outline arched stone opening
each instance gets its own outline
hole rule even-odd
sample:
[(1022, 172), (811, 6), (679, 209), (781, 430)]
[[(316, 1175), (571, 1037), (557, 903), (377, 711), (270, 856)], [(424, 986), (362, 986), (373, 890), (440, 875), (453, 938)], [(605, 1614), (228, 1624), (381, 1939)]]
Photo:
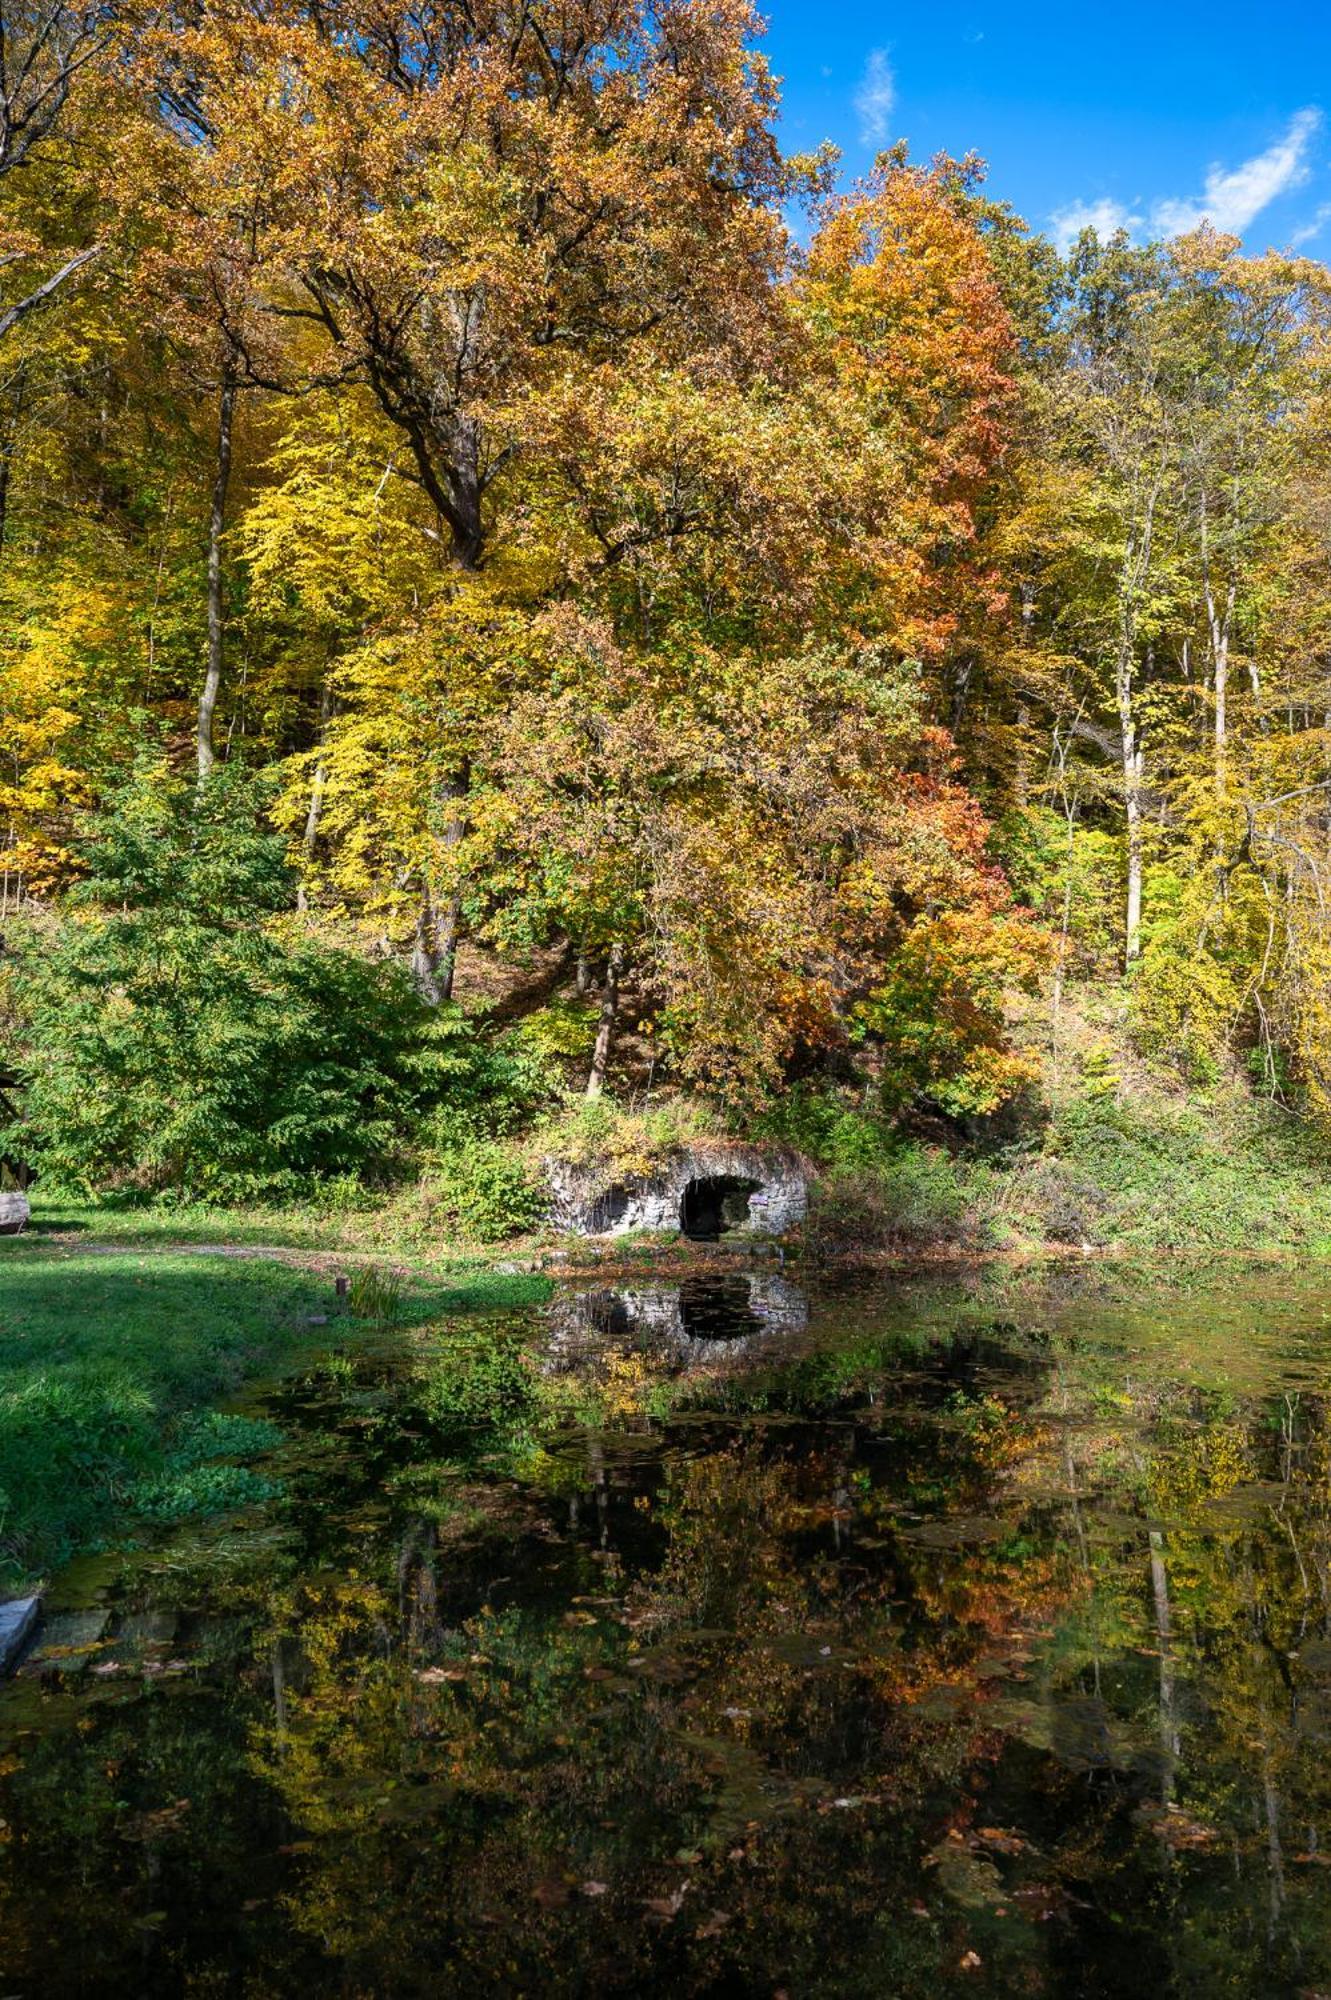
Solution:
[(597, 1196), (591, 1205), (588, 1215), (588, 1229), (590, 1234), (603, 1234), (612, 1231), (627, 1215), (630, 1204), (630, 1194), (627, 1188), (621, 1185), (612, 1185)]
[(713, 1241), (729, 1231), (746, 1225), (749, 1219), (749, 1202), (761, 1185), (757, 1180), (734, 1175), (696, 1176), (686, 1184), (681, 1199), (680, 1222), (683, 1233), (696, 1240)]

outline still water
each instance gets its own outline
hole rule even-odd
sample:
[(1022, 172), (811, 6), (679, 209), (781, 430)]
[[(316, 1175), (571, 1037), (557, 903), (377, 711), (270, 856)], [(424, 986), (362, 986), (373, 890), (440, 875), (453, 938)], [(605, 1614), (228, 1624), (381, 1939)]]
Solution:
[(55, 1582), (39, 1647), (0, 1695), (0, 1992), (7, 1996), (628, 1994), (701, 1995), (1306, 1995), (1331, 1993), (1331, 1289), (1320, 1275), (1158, 1282), (1077, 1272), (1055, 1279), (888, 1283), (811, 1293), (771, 1271), (675, 1288), (567, 1293), (542, 1311), (344, 1337), (311, 1369), (249, 1401), (286, 1439), (260, 1466), (272, 1496), (249, 1513), (76, 1564)]

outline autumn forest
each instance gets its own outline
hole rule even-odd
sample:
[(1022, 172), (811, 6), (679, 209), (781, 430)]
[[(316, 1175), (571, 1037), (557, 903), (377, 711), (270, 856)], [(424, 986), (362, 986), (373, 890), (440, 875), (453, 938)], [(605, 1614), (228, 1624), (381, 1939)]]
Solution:
[(509, 1140), (561, 1102), (665, 1098), (732, 1129), (777, 1128), (815, 1155), (837, 1117), (972, 1139), (1040, 1095), (1052, 1029), (1083, 990), (1109, 996), (1117, 1046), (1186, 1093), (1229, 1075), (1312, 1138), (1331, 1125), (1331, 273), (1297, 255), (1251, 253), (1211, 229), (1148, 245), (1084, 233), (1063, 256), (1004, 203), (978, 161), (884, 152), (867, 180), (847, 186), (833, 151), (783, 157), (758, 20), (744, 0), (166, 5), (4, 0), (0, 71), (0, 819), (6, 1153), (58, 1186), (248, 1196), (388, 1183), (422, 1162), (519, 1226), (529, 1192)]
[[(1301, 249), (1331, 239), (1321, 112), (1192, 200), (1119, 201), (1172, 149), (1233, 142), (1265, 86), (1232, 72), (1231, 117), (1197, 79), (1223, 24), (1186, 6), (1077, 71), (1078, 23), (925, 21), (792, 0), (788, 96), (750, 0), (0, 0), (0, 1997), (434, 2000), (442, 1992), (668, 2000), (1128, 2000), (1331, 1992), (1331, 272)], [(1006, 91), (978, 156), (897, 141), (904, 120), (936, 141)], [(1047, 164), (1098, 92), (1121, 145)], [(1321, 21), (1274, 23), (1291, 111)], [(796, 146), (820, 73), (849, 149)], [(1249, 224), (1270, 212), (1292, 248), (1262, 250)]]

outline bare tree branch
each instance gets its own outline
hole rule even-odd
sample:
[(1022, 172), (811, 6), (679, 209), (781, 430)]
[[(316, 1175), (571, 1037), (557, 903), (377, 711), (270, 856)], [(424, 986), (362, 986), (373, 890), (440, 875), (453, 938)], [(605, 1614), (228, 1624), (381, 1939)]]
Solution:
[(28, 295), (0, 313), (0, 340), (4, 339), (20, 319), (41, 306), (76, 272), (100, 254), (104, 246), (95, 245), (78, 253), (70, 259), (54, 274)]

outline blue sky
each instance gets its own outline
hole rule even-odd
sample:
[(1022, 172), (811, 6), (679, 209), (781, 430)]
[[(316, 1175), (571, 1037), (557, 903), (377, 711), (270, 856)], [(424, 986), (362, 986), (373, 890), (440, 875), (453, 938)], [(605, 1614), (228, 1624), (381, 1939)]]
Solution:
[(1281, 0), (1254, 16), (1250, 7), (1127, 0), (1110, 7), (1073, 4), (886, 6), (846, 0), (765, 0), (767, 57), (784, 81), (783, 139), (788, 150), (803, 150), (829, 137), (842, 148), (848, 173), (860, 172), (884, 143), (908, 138), (914, 157), (977, 150), (989, 162), (991, 191), (1011, 201), (1034, 226), (1065, 236), (1084, 218), (1108, 228), (1121, 221), (1142, 237), (1193, 226), (1205, 214), (1257, 251), (1273, 245), (1331, 257), (1331, 1)]

